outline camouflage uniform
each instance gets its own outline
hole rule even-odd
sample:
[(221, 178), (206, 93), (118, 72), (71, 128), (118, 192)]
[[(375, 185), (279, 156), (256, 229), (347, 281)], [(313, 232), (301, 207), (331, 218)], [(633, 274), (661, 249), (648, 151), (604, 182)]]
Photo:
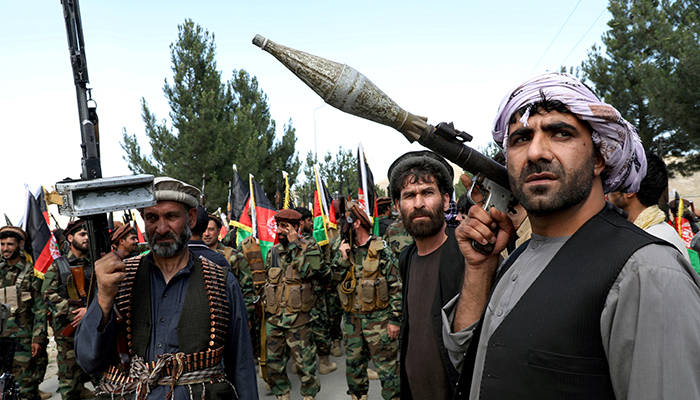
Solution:
[[(295, 269), (300, 279), (297, 281), (285, 280), (291, 283), (297, 282), (308, 283), (312, 279), (326, 280), (329, 274), (328, 266), (321, 261), (321, 253), (318, 245), (301, 238), (289, 244), (287, 250), (280, 244), (275, 245), (266, 257), (266, 265), (268, 276), (265, 287), (267, 349), (267, 371), (268, 381), (273, 393), (278, 396), (288, 393), (292, 387), (286, 372), (286, 366), (291, 353), (297, 366), (301, 382), (301, 395), (314, 397), (320, 389), (320, 384), (315, 376), (316, 364), (316, 349), (309, 324), (315, 318), (311, 312), (290, 312), (289, 307), (292, 301), (286, 298), (287, 290), (282, 290), (285, 276), (290, 276)], [(275, 251), (278, 256), (280, 271), (277, 292), (273, 288), (275, 274), (271, 274), (271, 268), (275, 267)], [(313, 302), (313, 297), (307, 304), (309, 311)], [(309, 290), (302, 287), (300, 298), (304, 298), (304, 290)], [(274, 304), (279, 307), (279, 311), (275, 313)], [(276, 295), (281, 291), (282, 295)]]
[[(397, 339), (390, 341), (387, 329), (388, 324), (400, 326), (401, 317), (402, 285), (400, 280), (397, 260), (382, 240), (372, 235), (366, 244), (359, 247), (353, 244), (355, 283), (356, 290), (353, 295), (346, 296), (340, 294), (341, 303), (347, 298), (352, 311), (345, 311), (346, 353), (346, 377), (349, 389), (348, 394), (360, 397), (367, 394), (369, 389), (369, 381), (367, 375), (367, 366), (371, 357), (381, 382), (383, 399), (400, 398), (400, 382), (398, 366), (399, 343)], [(331, 266), (333, 280), (339, 287), (352, 266), (350, 260), (344, 260), (339, 248), (342, 241), (339, 237), (333, 244), (332, 249), (334, 256)], [(381, 277), (385, 278), (388, 295), (385, 304), (380, 304), (381, 290), (378, 283)], [(379, 276), (370, 278), (372, 274), (365, 265), (368, 252), (376, 271)], [(366, 278), (365, 285), (370, 284), (373, 302), (368, 302), (364, 295), (368, 293), (360, 280)], [(360, 307), (351, 306), (361, 304), (376, 304), (371, 311), (365, 311)], [(357, 303), (352, 300), (361, 293), (363, 294)]]
[[(331, 341), (339, 341), (343, 339), (342, 324), (342, 319), (343, 311), (340, 305), (337, 292), (335, 289), (335, 285), (331, 284), (330, 290), (326, 291), (326, 303), (328, 310), (329, 326), (328, 330)], [(332, 259), (332, 255), (331, 248), (334, 241), (339, 235), (340, 233), (338, 229), (328, 228), (328, 234), (330, 243), (322, 247), (325, 262), (330, 266)]]
[(383, 238), (394, 254), (395, 258), (398, 259), (402, 250), (409, 245), (414, 242), (413, 237), (407, 232), (401, 219), (399, 219), (391, 224), (384, 234)]
[(252, 272), (242, 252), (231, 247), (226, 246), (219, 242), (216, 251), (225, 256), (227, 255), (227, 249), (230, 249), (229, 256), (227, 260), (231, 266), (231, 271), (238, 281), (239, 283), (249, 317), (253, 311), (253, 302), (255, 297)]
[(13, 338), (17, 340), (12, 368), (12, 372), (20, 388), (19, 399), (39, 399), (38, 386), (43, 379), (43, 375), (39, 377), (37, 363), (38, 357), (31, 357), (31, 343), (43, 344), (47, 341), (46, 307), (42, 300), (41, 294), (42, 278), (35, 275), (33, 265), (26, 260), (24, 251), (21, 251), (18, 263), (11, 267), (3, 258), (0, 262), (0, 272), (2, 276), (2, 287), (18, 285), (19, 276), (24, 272), (22, 279), (18, 286), (17, 294), (19, 303), (17, 309), (7, 321), (3, 337)]
[[(79, 308), (68, 303), (67, 295), (60, 281), (59, 270), (55, 261), (47, 270), (42, 288), (43, 299), (53, 316), (52, 323), (57, 349), (57, 357), (59, 384), (58, 390), (64, 400), (79, 400), (81, 392), (84, 387), (84, 383), (90, 381), (90, 378), (76, 362), (74, 348), (74, 335), (66, 336), (61, 333), (68, 326), (73, 319), (73, 311)], [(85, 269), (91, 268), (88, 258), (77, 258), (70, 250), (66, 258), (71, 266), (83, 265)], [(86, 276), (85, 284), (89, 285), (90, 280)]]
[[(322, 357), (330, 355), (331, 345), (331, 338), (329, 332), (329, 314), (327, 304), (327, 298), (326, 294), (330, 285), (329, 276), (326, 280), (322, 281), (315, 279), (313, 281), (316, 300), (310, 312), (312, 316), (311, 329), (314, 342), (316, 346), (317, 354)], [(315, 239), (311, 233), (304, 232), (301, 237), (311, 242), (317, 244)], [(328, 265), (325, 261), (325, 257), (323, 257), (321, 262)]]

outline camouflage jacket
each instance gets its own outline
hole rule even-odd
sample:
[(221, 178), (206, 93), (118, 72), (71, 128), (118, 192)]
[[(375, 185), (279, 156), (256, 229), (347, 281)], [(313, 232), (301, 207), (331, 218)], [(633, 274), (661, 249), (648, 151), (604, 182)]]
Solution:
[[(42, 287), (43, 299), (53, 316), (53, 327), (55, 333), (61, 331), (73, 320), (73, 316), (72, 312), (78, 308), (69, 304), (68, 299), (63, 297), (61, 288), (60, 275), (57, 263), (53, 262), (45, 274), (45, 278)], [(91, 268), (90, 261), (88, 258), (77, 258), (70, 250), (65, 258), (71, 266), (83, 265), (85, 269)], [(88, 291), (90, 280), (86, 278), (86, 292)]]
[[(322, 262), (321, 257), (321, 251), (316, 243), (300, 238), (299, 240), (289, 243), (287, 250), (280, 244), (276, 244), (267, 255), (265, 264), (268, 271), (272, 266), (273, 259), (272, 252), (276, 250), (279, 260), (283, 275), (290, 266), (295, 266), (302, 280), (311, 280), (326, 281), (329, 277), (330, 272), (326, 263)], [(272, 315), (268, 317), (267, 322), (280, 327), (289, 328), (300, 326), (312, 320), (315, 316), (310, 313), (300, 313), (288, 314), (284, 309), (280, 315)], [(302, 245), (308, 243), (305, 252)]]
[(226, 246), (219, 242), (216, 251), (225, 256), (226, 256), (227, 249), (231, 249), (228, 260), (231, 266), (231, 271), (237, 279), (240, 285), (247, 311), (248, 312), (249, 317), (254, 310), (253, 302), (255, 297), (252, 272), (242, 252), (242, 248), (240, 251), (231, 247)]
[[(379, 257), (379, 264), (378, 269), (380, 274), (386, 278), (389, 289), (389, 306), (383, 310), (378, 310), (371, 313), (373, 317), (377, 316), (382, 313), (388, 313), (389, 321), (392, 325), (400, 326), (402, 313), (402, 283), (400, 277), (398, 265), (398, 260), (384, 242), (384, 248)], [(341, 284), (352, 265), (350, 261), (343, 258), (339, 248), (342, 242), (342, 237), (338, 237), (333, 241), (331, 252), (333, 255), (333, 260), (331, 266), (332, 279), (336, 287)], [(376, 236), (372, 235), (365, 245), (359, 246), (353, 244), (351, 251), (354, 256), (355, 273), (356, 281), (361, 276), (363, 268), (363, 262), (369, 250), (370, 242), (378, 239)]]
[(399, 219), (393, 223), (387, 228), (383, 238), (397, 259), (404, 248), (414, 242), (413, 238), (406, 230), (404, 226), (403, 221)]
[(43, 279), (34, 274), (33, 264), (26, 260), (24, 251), (21, 251), (19, 263), (11, 267), (4, 259), (0, 259), (0, 274), (2, 274), (2, 288), (16, 285), (18, 278), (22, 271), (26, 271), (19, 285), (18, 292), (19, 302), (17, 310), (7, 321), (5, 331), (3, 336), (28, 338), (32, 338), (32, 343), (45, 343), (47, 336), (47, 310), (41, 295)]

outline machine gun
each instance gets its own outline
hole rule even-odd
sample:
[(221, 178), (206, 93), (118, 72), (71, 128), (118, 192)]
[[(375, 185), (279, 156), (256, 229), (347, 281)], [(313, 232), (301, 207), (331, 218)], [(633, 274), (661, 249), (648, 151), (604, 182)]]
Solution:
[[(63, 198), (63, 205), (59, 205), (59, 213), (65, 216), (81, 217), (85, 220), (89, 238), (89, 247), (93, 269), (96, 259), (111, 251), (107, 213), (115, 211), (148, 207), (156, 204), (153, 179), (152, 175), (138, 175), (108, 178), (102, 178), (100, 158), (98, 119), (96, 110), (97, 104), (93, 99), (87, 86), (89, 82), (81, 18), (78, 0), (61, 0), (66, 28), (70, 58), (76, 90), (81, 137), (82, 159), (81, 158), (82, 171), (80, 180), (67, 179), (56, 184), (56, 190)], [(126, 371), (129, 367), (129, 357), (125, 347), (125, 336), (117, 340), (122, 346), (118, 349), (121, 368)], [(94, 298), (96, 287), (96, 280), (94, 272), (87, 293), (87, 304)], [(115, 306), (117, 320), (123, 319)]]
[[(472, 186), (469, 190), (470, 199), (474, 198), (474, 189), (478, 188), (484, 198), (478, 204), (488, 211), (492, 206), (504, 212), (510, 211), (516, 200), (510, 192), (507, 170), (500, 164), (466, 145), (473, 138), (469, 134), (455, 129), (451, 123), (441, 123), (436, 126), (427, 124), (427, 118), (414, 115), (404, 110), (368, 79), (352, 67), (284, 46), (278, 44), (260, 35), (256, 35), (252, 43), (276, 58), (320, 96), (326, 103), (342, 111), (394, 128), (403, 134), (410, 143), (416, 141), (475, 175)], [(473, 241), (473, 247), (486, 254), (492, 253), (493, 245), (483, 246)]]

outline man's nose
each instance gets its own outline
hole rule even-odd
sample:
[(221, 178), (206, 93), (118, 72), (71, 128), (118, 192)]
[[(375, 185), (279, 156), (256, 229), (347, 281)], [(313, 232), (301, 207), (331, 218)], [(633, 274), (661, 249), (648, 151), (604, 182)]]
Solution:
[(533, 136), (531, 140), (530, 144), (528, 148), (528, 159), (533, 162), (537, 162), (541, 160), (551, 161), (552, 155), (549, 138), (544, 132), (536, 132)]

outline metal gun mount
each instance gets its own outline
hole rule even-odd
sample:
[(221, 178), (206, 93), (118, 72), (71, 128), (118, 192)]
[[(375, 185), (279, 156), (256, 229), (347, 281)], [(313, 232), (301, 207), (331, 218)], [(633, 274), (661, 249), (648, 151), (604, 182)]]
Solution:
[[(499, 210), (506, 211), (512, 211), (512, 205), (517, 202), (515, 198), (509, 190), (490, 180), (483, 173), (479, 173), (474, 176), (472, 184), (467, 193), (468, 200), (473, 204), (481, 207), (488, 212), (491, 207), (495, 207)], [(479, 189), (484, 198), (479, 201), (474, 200), (474, 187)]]
[(82, 181), (65, 180), (56, 184), (56, 190), (63, 198), (63, 205), (59, 207), (59, 213), (64, 216), (77, 217), (108, 213), (116, 211), (149, 207), (156, 204), (154, 184), (154, 177), (150, 175), (132, 175), (97, 179)]

